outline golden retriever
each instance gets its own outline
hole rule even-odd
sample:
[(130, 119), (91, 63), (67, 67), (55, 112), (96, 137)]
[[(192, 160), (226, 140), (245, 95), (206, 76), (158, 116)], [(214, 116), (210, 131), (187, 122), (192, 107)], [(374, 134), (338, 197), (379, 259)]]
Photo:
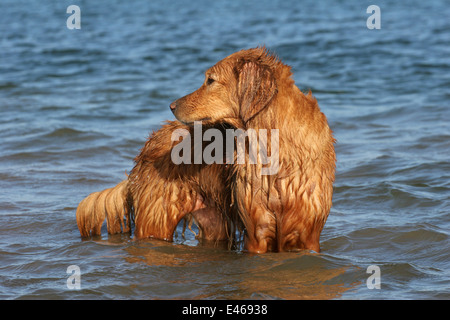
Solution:
[(227, 123), (245, 130), (254, 129), (278, 129), (279, 141), (277, 148), (279, 155), (278, 172), (274, 175), (261, 175), (261, 164), (251, 164), (249, 160), (244, 164), (234, 164), (235, 175), (232, 183), (233, 197), (237, 204), (240, 218), (245, 228), (245, 245), (247, 250), (251, 252), (282, 251), (304, 249), (320, 252), (319, 237), (331, 209), (333, 185), (335, 174), (335, 162), (334, 139), (325, 116), (320, 110), (316, 100), (311, 94), (305, 95), (295, 86), (292, 76), (291, 69), (264, 48), (237, 51), (206, 71), (204, 83), (198, 90), (172, 103), (170, 107), (177, 119), (187, 125), (199, 120), (205, 123)]
[[(320, 110), (316, 100), (311, 94), (305, 95), (295, 86), (290, 68), (263, 47), (235, 52), (206, 71), (204, 83), (198, 90), (173, 102), (169, 107), (180, 122), (171, 122), (152, 135), (136, 159), (136, 164), (127, 180), (113, 188), (91, 195), (81, 202), (77, 210), (77, 221), (82, 236), (99, 234), (102, 221), (107, 216), (108, 232), (130, 231), (130, 216), (134, 218), (136, 238), (150, 237), (171, 240), (176, 226), (181, 219), (191, 216), (198, 223), (202, 239), (213, 240), (232, 239), (236, 230), (243, 230), (246, 250), (250, 252), (287, 251), (306, 249), (320, 251), (319, 238), (331, 207), (336, 158), (334, 148), (334, 139), (325, 116)], [(170, 135), (178, 128), (192, 129), (196, 121), (217, 128), (234, 128), (244, 131), (255, 130), (268, 130), (270, 137), (277, 136), (276, 146), (262, 141), (258, 148), (266, 148), (266, 153), (277, 154), (276, 170), (270, 174), (263, 174), (261, 169), (265, 166), (259, 155), (256, 162), (250, 161), (249, 150), (244, 153), (245, 163), (175, 165), (168, 156), (176, 143), (171, 142)]]

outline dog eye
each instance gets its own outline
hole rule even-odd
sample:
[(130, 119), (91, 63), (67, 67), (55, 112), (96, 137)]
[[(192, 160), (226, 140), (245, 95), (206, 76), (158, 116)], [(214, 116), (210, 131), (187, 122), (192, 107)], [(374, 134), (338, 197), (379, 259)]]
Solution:
[(206, 82), (206, 85), (210, 85), (214, 82), (216, 81), (210, 77), (209, 76)]

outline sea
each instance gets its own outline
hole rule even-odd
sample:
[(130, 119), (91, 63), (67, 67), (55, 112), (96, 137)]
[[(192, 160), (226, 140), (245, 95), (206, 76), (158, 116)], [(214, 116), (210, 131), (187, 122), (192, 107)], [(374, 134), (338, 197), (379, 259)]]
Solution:
[[(450, 300), (450, 6), (447, 0), (384, 1), (240, 0), (224, 1), (88, 0), (0, 0), (0, 300), (411, 300)], [(75, 217), (77, 205), (87, 194), (117, 185), (133, 167), (133, 161), (151, 132), (173, 118), (169, 103), (197, 89), (204, 80), (204, 71), (232, 52), (264, 45), (292, 68), (296, 84), (304, 93), (312, 90), (336, 137), (337, 168), (332, 209), (321, 235), (321, 253), (308, 251), (256, 254), (200, 244), (190, 231), (181, 236), (181, 224), (174, 242), (148, 239), (137, 241), (130, 234), (108, 235), (105, 228), (101, 238), (81, 240)]]

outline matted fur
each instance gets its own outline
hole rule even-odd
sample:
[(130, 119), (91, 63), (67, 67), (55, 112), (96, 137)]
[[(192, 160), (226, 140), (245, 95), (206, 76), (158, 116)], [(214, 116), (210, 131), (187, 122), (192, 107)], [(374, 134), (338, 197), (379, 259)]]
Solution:
[(101, 227), (105, 219), (107, 220), (107, 227), (108, 233), (113, 234), (123, 232), (129, 232), (131, 227), (131, 222), (130, 218), (131, 208), (127, 200), (128, 190), (128, 181), (124, 180), (114, 187), (98, 192), (93, 193), (81, 201), (77, 209), (76, 215), (77, 223), (80, 233), (82, 237), (97, 236), (101, 234)]
[(232, 167), (215, 164), (211, 165), (201, 164), (183, 164), (177, 165), (172, 162), (171, 155), (172, 148), (180, 141), (172, 142), (171, 137), (175, 130), (182, 129), (192, 133), (193, 127), (187, 126), (177, 121), (170, 121), (157, 131), (152, 133), (139, 154), (135, 159), (135, 165), (129, 175), (127, 180), (121, 182), (116, 187), (93, 193), (79, 203), (76, 214), (78, 226), (82, 237), (101, 235), (101, 228), (106, 218), (108, 234), (112, 234), (131, 231), (130, 220), (134, 220), (134, 234), (137, 239), (150, 238), (172, 241), (175, 228), (181, 220), (185, 219), (190, 222), (195, 221), (199, 228), (198, 238), (205, 241), (234, 240), (234, 236), (239, 227), (239, 223), (231, 205), (231, 194), (227, 188), (231, 184), (229, 180), (232, 173)]
[[(196, 91), (172, 103), (171, 108), (179, 122), (170, 122), (151, 136), (135, 160), (136, 164), (127, 180), (114, 188), (92, 194), (80, 203), (77, 212), (77, 220), (81, 235), (99, 234), (100, 226), (107, 215), (109, 233), (119, 232), (117, 221), (131, 212), (135, 222), (135, 237), (140, 238), (150, 237), (171, 240), (176, 226), (181, 219), (193, 217), (198, 223), (204, 239), (213, 240), (232, 239), (237, 228), (245, 230), (245, 248), (251, 252), (282, 251), (305, 249), (320, 251), (320, 235), (328, 216), (331, 207), (336, 158), (334, 148), (334, 139), (325, 116), (320, 110), (316, 100), (311, 94), (305, 95), (295, 86), (290, 68), (264, 48), (255, 48), (234, 53), (206, 71), (204, 84)], [(270, 153), (277, 147), (279, 154), (279, 169), (275, 175), (261, 175), (262, 163), (252, 164), (247, 160), (244, 164), (222, 165), (176, 165), (171, 161), (170, 152), (174, 144), (170, 139), (172, 132), (178, 128), (191, 130), (194, 120), (215, 126), (227, 125), (239, 129), (279, 129), (279, 146), (268, 146)]]
[(280, 251), (303, 249), (320, 250), (319, 237), (331, 209), (333, 185), (335, 174), (335, 162), (334, 139), (325, 116), (320, 110), (316, 100), (311, 94), (305, 95), (295, 86), (292, 76), (291, 69), (264, 48), (237, 51), (206, 71), (205, 83), (196, 91), (174, 102), (171, 107), (177, 119), (188, 124), (201, 120), (205, 123), (228, 123), (243, 129), (279, 129), (279, 169), (277, 175), (261, 175), (261, 164), (252, 164), (248, 161), (241, 165), (234, 165), (235, 176), (232, 184), (233, 196), (238, 206), (240, 217), (245, 227), (245, 240), (247, 250), (253, 252)]
[(135, 237), (140, 238), (152, 237), (160, 239), (171, 240), (177, 223), (188, 214), (190, 213), (199, 226), (202, 238), (206, 240), (226, 240), (232, 238), (235, 229), (231, 219), (232, 215), (230, 211), (231, 195), (227, 189), (232, 169), (219, 164), (173, 164), (171, 157), (171, 151), (174, 144), (171, 140), (172, 132), (177, 129), (187, 129), (193, 134), (193, 128), (177, 122), (170, 122), (152, 135), (147, 141), (141, 152), (135, 159), (136, 165), (130, 173), (128, 181), (129, 193), (132, 198), (135, 220)]

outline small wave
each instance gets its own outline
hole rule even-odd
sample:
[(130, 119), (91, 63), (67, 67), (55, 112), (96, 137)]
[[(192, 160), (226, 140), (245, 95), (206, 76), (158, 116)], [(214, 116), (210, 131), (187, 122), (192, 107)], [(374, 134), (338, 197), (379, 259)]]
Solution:
[(9, 90), (19, 87), (19, 83), (18, 85), (17, 83), (8, 81), (9, 82), (0, 83), (0, 90)]
[(50, 138), (71, 137), (75, 137), (84, 134), (84, 132), (74, 129), (65, 127), (63, 128), (59, 128), (43, 136), (43, 137)]
[(445, 243), (449, 238), (448, 234), (441, 230), (436, 227), (432, 226), (428, 224), (417, 224), (419, 225), (409, 226), (405, 227), (403, 231), (395, 235), (392, 239), (393, 242), (399, 244), (410, 246), (414, 246), (415, 243), (422, 242), (420, 243), (426, 242), (430, 243), (434, 245), (439, 245), (440, 242)]

